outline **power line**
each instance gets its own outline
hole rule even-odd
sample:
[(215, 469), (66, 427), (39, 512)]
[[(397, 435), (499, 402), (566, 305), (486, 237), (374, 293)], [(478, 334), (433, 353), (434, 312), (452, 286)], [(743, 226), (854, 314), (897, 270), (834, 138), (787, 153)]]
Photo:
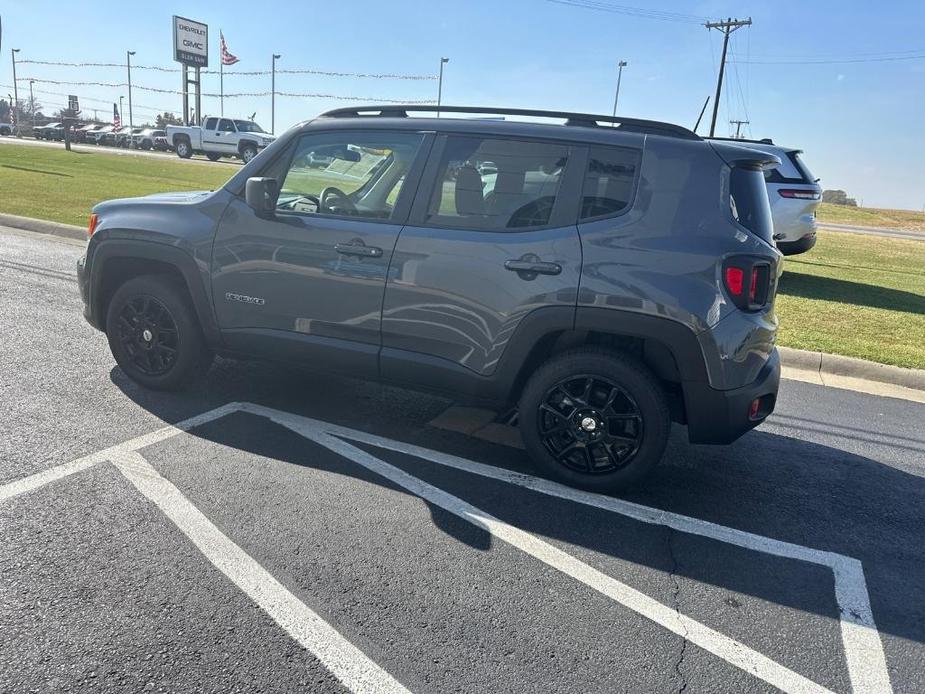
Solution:
[(742, 64), (788, 65), (839, 64), (864, 63), (885, 62), (925, 59), (925, 53), (916, 55), (888, 56), (873, 58), (826, 59), (818, 60), (754, 60), (736, 61)]
[(708, 19), (707, 17), (674, 12), (640, 8), (616, 4), (602, 0), (547, 0), (547, 2), (568, 6), (608, 12), (622, 15), (655, 20), (697, 24), (702, 23)]

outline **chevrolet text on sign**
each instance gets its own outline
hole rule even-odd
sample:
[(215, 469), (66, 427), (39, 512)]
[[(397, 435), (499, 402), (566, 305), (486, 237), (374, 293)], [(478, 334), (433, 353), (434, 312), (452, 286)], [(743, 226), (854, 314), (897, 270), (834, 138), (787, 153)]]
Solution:
[(173, 16), (173, 30), (175, 61), (196, 67), (208, 67), (208, 28), (205, 24), (177, 16)]

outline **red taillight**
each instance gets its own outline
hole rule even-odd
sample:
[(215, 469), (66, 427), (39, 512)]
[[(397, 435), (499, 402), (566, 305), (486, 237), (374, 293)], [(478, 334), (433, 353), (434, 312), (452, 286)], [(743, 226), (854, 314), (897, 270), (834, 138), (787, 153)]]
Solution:
[(738, 256), (727, 259), (723, 269), (723, 278), (726, 290), (735, 306), (745, 311), (757, 311), (766, 306), (771, 297), (771, 266), (766, 260), (745, 256)]
[(811, 190), (795, 189), (779, 189), (778, 192), (780, 196), (786, 198), (810, 200), (819, 200), (821, 196), (819, 192)]
[(748, 416), (750, 420), (754, 420), (758, 419), (759, 411), (761, 404), (761, 399), (757, 398), (750, 403)]
[(744, 284), (744, 271), (738, 267), (727, 267), (725, 271), (725, 280), (727, 290), (734, 296), (738, 297), (742, 295)]
[(97, 214), (94, 213), (89, 216), (88, 231), (88, 237), (92, 237), (94, 233), (99, 222), (99, 218)]

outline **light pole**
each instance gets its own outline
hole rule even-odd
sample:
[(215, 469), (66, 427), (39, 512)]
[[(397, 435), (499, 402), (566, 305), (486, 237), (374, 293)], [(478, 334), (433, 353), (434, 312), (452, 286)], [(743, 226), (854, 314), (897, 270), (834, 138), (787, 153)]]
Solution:
[(21, 49), (11, 49), (14, 93), (13, 114), (13, 119), (15, 122), (14, 132), (19, 136), (19, 121), (16, 110), (18, 102), (18, 95), (16, 71), (16, 55)]
[(437, 117), (440, 118), (440, 108), (442, 100), (442, 86), (444, 69), (444, 65), (449, 62), (449, 58), (441, 57), (440, 64), (438, 83)]
[(131, 56), (135, 55), (135, 51), (127, 51), (126, 56), (127, 64), (128, 90), (129, 112), (129, 124), (130, 130), (133, 126), (132, 96), (131, 73), (131, 67), (130, 60)]
[(35, 81), (34, 79), (29, 79), (30, 95), (30, 109), (32, 124), (33, 135), (34, 134), (36, 125), (35, 120), (35, 105), (33, 93), (33, 85)]
[(621, 83), (622, 79), (622, 74), (623, 68), (627, 66), (627, 62), (622, 60), (618, 62), (618, 78), (615, 95), (613, 111), (613, 116), (615, 119), (617, 112), (617, 108)]
[(272, 54), (271, 86), (271, 134), (275, 134), (275, 83), (276, 61), (282, 56), (279, 54)]

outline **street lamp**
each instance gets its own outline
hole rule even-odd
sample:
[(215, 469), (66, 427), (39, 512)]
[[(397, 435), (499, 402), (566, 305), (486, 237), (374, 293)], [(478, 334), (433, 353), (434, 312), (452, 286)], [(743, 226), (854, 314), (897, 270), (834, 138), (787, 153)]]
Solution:
[(622, 60), (618, 62), (618, 79), (616, 89), (613, 111), (613, 117), (616, 118), (618, 100), (619, 96), (623, 68), (627, 66), (627, 62)]
[(32, 122), (32, 126), (33, 134), (34, 135), (36, 124), (35, 110), (35, 105), (33, 93), (33, 85), (35, 81), (34, 79), (29, 79), (30, 95), (30, 110)]
[(275, 83), (276, 61), (282, 56), (279, 54), (272, 54), (271, 86), (271, 134), (275, 134)]
[(442, 86), (444, 69), (444, 65), (449, 62), (449, 58), (441, 57), (440, 61), (440, 65), (438, 83), (437, 117), (440, 118), (440, 108), (442, 100)]
[(11, 49), (12, 63), (13, 79), (14, 97), (13, 110), (12, 112), (15, 123), (14, 131), (19, 136), (19, 122), (16, 111), (18, 103), (18, 95), (16, 71), (16, 54), (20, 52), (20, 49)]
[(131, 65), (130, 60), (131, 56), (135, 55), (135, 51), (127, 51), (126, 53), (127, 67), (129, 112), (129, 124), (130, 130), (133, 126), (132, 96), (131, 73)]

